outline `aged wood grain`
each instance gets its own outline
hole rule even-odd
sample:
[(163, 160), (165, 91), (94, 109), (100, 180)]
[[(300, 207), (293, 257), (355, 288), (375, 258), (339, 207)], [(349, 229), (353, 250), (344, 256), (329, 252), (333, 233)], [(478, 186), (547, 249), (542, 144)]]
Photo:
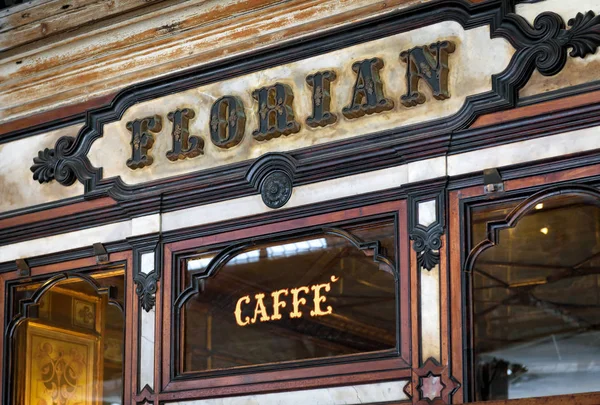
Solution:
[(190, 0), (184, 4), (174, 3), (165, 8), (125, 19), (117, 18), (81, 28), (49, 44), (16, 48), (5, 54), (0, 65), (0, 123), (60, 106), (77, 103), (115, 92), (128, 85), (151, 78), (247, 52), (317, 32), (348, 24), (423, 2), (419, 0), (374, 1), (370, 0), (294, 0), (212, 1)]

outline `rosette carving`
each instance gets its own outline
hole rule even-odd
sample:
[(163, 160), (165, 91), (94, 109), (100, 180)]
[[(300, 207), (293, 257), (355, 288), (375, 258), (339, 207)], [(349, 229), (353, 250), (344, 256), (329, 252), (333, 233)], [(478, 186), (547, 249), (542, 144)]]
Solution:
[(37, 181), (41, 184), (56, 180), (62, 185), (69, 186), (73, 184), (77, 178), (74, 169), (71, 165), (72, 161), (66, 159), (68, 151), (75, 142), (74, 137), (64, 136), (59, 139), (56, 144), (54, 149), (46, 148), (38, 152), (38, 156), (33, 159), (33, 164), (30, 169), (33, 173), (33, 179)]
[(261, 185), (261, 196), (264, 203), (271, 208), (279, 208), (286, 204), (291, 196), (292, 188), (292, 181), (288, 175), (281, 171), (274, 171), (265, 177)]
[(270, 208), (274, 209), (283, 207), (291, 197), (296, 167), (296, 163), (295, 159), (288, 155), (283, 153), (271, 153), (265, 155), (252, 164), (246, 174), (246, 179), (254, 189), (260, 192), (263, 202)]

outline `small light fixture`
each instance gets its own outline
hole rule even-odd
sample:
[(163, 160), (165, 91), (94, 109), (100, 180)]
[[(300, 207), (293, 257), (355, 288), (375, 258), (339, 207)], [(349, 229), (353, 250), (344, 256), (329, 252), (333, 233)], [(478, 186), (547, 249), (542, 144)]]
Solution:
[(543, 203), (538, 203), (540, 204), (535, 205), (535, 209), (538, 210), (539, 210), (543, 209), (544, 205)]
[(549, 229), (546, 227), (542, 228), (540, 230), (541, 234), (542, 232), (545, 236), (546, 235), (549, 233)]

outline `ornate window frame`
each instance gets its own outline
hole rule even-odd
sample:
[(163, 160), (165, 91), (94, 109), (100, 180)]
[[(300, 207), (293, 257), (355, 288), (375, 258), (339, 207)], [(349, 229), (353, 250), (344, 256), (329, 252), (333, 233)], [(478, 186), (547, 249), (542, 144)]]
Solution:
[[(137, 380), (136, 373), (137, 366), (131, 353), (136, 353), (139, 345), (137, 324), (138, 310), (137, 301), (134, 297), (134, 289), (130, 286), (134, 285), (132, 270), (133, 264), (132, 251), (121, 251), (108, 255), (108, 261), (99, 264), (95, 256), (69, 260), (69, 253), (62, 253), (54, 255), (45, 260), (46, 264), (30, 267), (30, 274), (24, 275), (18, 270), (0, 274), (0, 294), (3, 298), (2, 305), (4, 309), (0, 314), (0, 321), (3, 326), (3, 333), (0, 333), (0, 346), (2, 350), (2, 367), (0, 374), (2, 381), (0, 388), (0, 397), (3, 403), (11, 403), (12, 381), (11, 346), (10, 342), (14, 333), (17, 319), (9, 319), (7, 310), (12, 307), (12, 298), (11, 289), (22, 281), (29, 282), (44, 281), (32, 298), (20, 308), (27, 310), (28, 306), (35, 303), (35, 299), (57, 283), (69, 278), (76, 278), (87, 279), (86, 272), (109, 270), (115, 268), (123, 268), (125, 273), (124, 288), (124, 347), (123, 370), (123, 403), (127, 403), (133, 394), (132, 388)], [(27, 315), (21, 313), (21, 318)]]
[[(233, 226), (221, 232), (213, 231), (203, 234), (201, 229), (197, 233), (202, 236), (184, 238), (164, 243), (163, 285), (157, 297), (157, 339), (160, 355), (160, 399), (175, 398), (200, 398), (209, 396), (232, 395), (288, 389), (319, 387), (334, 385), (375, 382), (411, 378), (410, 286), (409, 249), (406, 199), (341, 210), (294, 219), (283, 218), (276, 222), (265, 223), (258, 220), (243, 225)], [(250, 238), (281, 238), (311, 230), (334, 227), (339, 223), (347, 223), (368, 218), (393, 217), (395, 218), (398, 278), (397, 307), (399, 311), (397, 322), (398, 345), (395, 355), (382, 357), (377, 355), (361, 354), (349, 356), (334, 361), (330, 358), (293, 362), (279, 366), (271, 365), (251, 367), (242, 371), (203, 372), (189, 377), (177, 376), (175, 366), (178, 353), (178, 342), (174, 337), (176, 302), (174, 286), (178, 283), (178, 259), (203, 246), (225, 245)]]
[[(496, 245), (499, 230), (514, 227), (527, 211), (539, 203), (554, 196), (567, 194), (591, 196), (600, 199), (600, 164), (565, 169), (543, 174), (534, 167), (523, 169), (517, 168), (504, 174), (504, 191), (499, 194), (487, 194), (482, 185), (467, 187), (450, 187), (448, 194), (448, 203), (450, 215), (448, 232), (451, 242), (449, 248), (449, 266), (451, 299), (449, 305), (451, 332), (448, 337), (451, 343), (453, 375), (462, 375), (463, 383), (454, 396), (457, 400), (472, 403), (474, 396), (474, 373), (472, 349), (473, 329), (471, 295), (471, 269), (477, 257), (488, 248)], [(471, 219), (470, 208), (477, 205), (503, 203), (511, 200), (519, 202), (503, 220), (487, 222), (487, 239), (473, 245), (471, 241), (470, 229)], [(590, 404), (600, 402), (600, 390), (596, 392), (537, 398), (527, 398), (510, 402), (535, 405), (546, 403), (550, 398), (558, 402), (562, 400), (572, 403)], [(502, 401), (476, 402), (480, 404), (506, 404)]]

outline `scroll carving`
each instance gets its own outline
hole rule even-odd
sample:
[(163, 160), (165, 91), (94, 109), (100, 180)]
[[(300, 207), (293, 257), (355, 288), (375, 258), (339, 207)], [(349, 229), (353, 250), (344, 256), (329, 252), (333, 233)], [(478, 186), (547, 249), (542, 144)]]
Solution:
[(136, 293), (138, 296), (141, 307), (147, 312), (154, 308), (156, 300), (155, 296), (157, 291), (157, 283), (159, 279), (159, 275), (154, 271), (147, 274), (140, 272), (134, 277), (134, 281), (136, 285)]
[(44, 150), (38, 152), (38, 156), (33, 159), (34, 163), (30, 169), (33, 173), (33, 179), (39, 182), (40, 184), (49, 182), (55, 179), (61, 184), (65, 186), (70, 186), (75, 182), (76, 178), (75, 172), (72, 166), (72, 162), (65, 159), (68, 153), (68, 151), (75, 142), (75, 138), (66, 136), (60, 138), (57, 142), (54, 149), (45, 148)]
[(433, 269), (440, 261), (439, 249), (441, 248), (441, 237), (443, 234), (443, 229), (440, 224), (424, 229), (418, 227), (414, 229), (409, 238), (414, 241), (413, 248), (417, 254), (417, 263), (419, 267), (429, 270)]
[(187, 158), (192, 158), (200, 155), (204, 153), (204, 140), (195, 136), (190, 136), (189, 129), (189, 121), (195, 117), (194, 111), (185, 107), (184, 109), (178, 109), (168, 113), (167, 118), (173, 123), (172, 134), (172, 149), (165, 154), (169, 160), (174, 161), (181, 160)]

